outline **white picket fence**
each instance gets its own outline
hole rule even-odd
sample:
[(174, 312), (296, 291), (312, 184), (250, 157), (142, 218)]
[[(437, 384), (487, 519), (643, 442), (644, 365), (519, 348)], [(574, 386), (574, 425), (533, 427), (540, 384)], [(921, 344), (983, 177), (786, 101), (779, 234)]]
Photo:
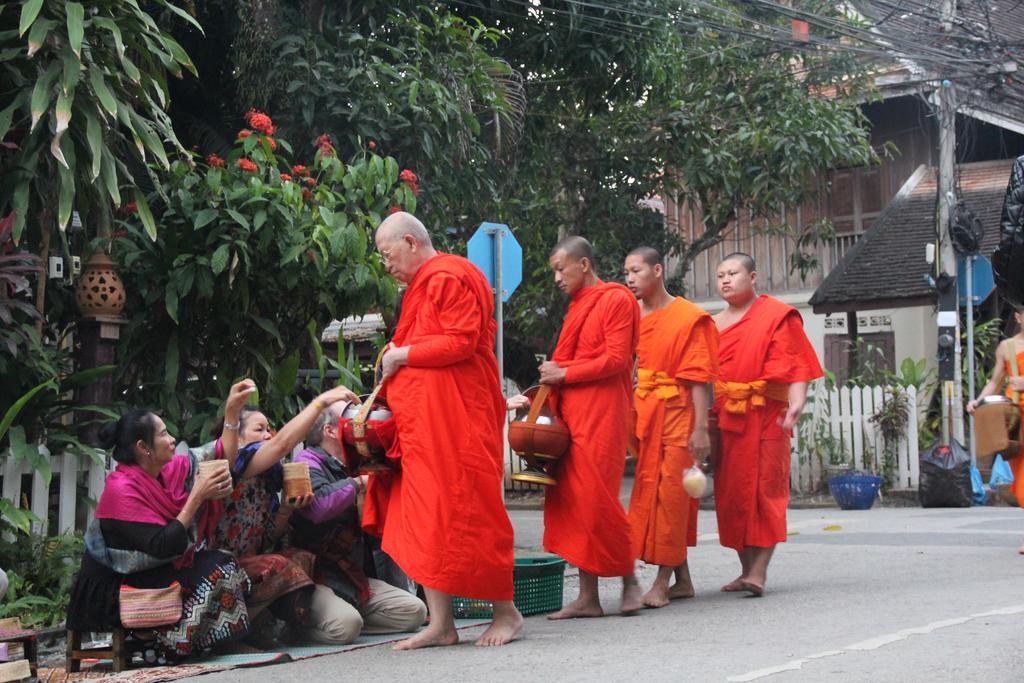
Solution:
[[(852, 466), (857, 470), (881, 472), (884, 455), (884, 441), (877, 426), (869, 421), (883, 405), (886, 393), (883, 386), (849, 388), (844, 387), (826, 392), (821, 385), (811, 388), (810, 410), (814, 421), (802, 431), (813, 438), (815, 423), (825, 421), (831, 435), (841, 441), (845, 450), (852, 458)], [(918, 424), (921, 418), (916, 388), (900, 389), (906, 392), (910, 408), (906, 433), (899, 443), (891, 484), (894, 489), (917, 489), (919, 477)], [(801, 430), (794, 430), (791, 452), (791, 488), (799, 493), (820, 490), (827, 475), (821, 462), (810, 454), (810, 444), (801, 444)]]
[[(109, 470), (109, 461), (101, 465), (73, 454), (53, 455), (48, 456), (52, 474), (49, 487), (40, 471), (35, 470), (26, 462), (17, 462), (4, 452), (0, 457), (0, 475), (2, 479), (1, 495), (19, 507), (26, 507), (40, 520), (33, 523), (33, 532), (45, 534), (70, 533), (85, 528), (92, 519), (96, 503), (103, 489), (105, 478)], [(56, 528), (50, 528), (49, 517), (52, 495), (57, 497)], [(23, 488), (25, 477), (30, 477), (28, 486)]]

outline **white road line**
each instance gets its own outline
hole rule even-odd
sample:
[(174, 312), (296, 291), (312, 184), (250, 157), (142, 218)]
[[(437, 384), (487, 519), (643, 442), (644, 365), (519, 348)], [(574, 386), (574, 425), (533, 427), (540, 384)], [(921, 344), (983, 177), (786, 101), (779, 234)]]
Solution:
[(855, 643), (836, 650), (831, 650), (811, 655), (772, 667), (756, 670), (740, 675), (729, 677), (728, 681), (738, 683), (753, 681), (783, 672), (800, 670), (804, 664), (815, 660), (844, 654), (848, 652), (874, 650), (890, 644), (904, 640), (914, 635), (925, 635), (941, 629), (963, 624), (973, 620), (994, 616), (1004, 616), (1024, 613), (1024, 604), (997, 609), (964, 617), (949, 619), (933, 622), (924, 626), (908, 628), (889, 634), (879, 636)]

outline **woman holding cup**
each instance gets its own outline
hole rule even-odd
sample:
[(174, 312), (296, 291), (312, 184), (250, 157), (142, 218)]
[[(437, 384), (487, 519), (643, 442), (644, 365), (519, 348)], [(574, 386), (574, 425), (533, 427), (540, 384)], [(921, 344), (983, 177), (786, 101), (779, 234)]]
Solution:
[[(100, 435), (102, 445), (110, 449), (118, 467), (108, 476), (92, 522), (85, 535), (86, 552), (70, 598), (66, 625), (71, 630), (108, 632), (122, 624), (120, 598), (122, 588), (159, 589), (180, 584), (182, 608), (179, 620), (136, 634), (134, 642), (144, 642), (143, 651), (155, 660), (159, 653), (172, 659), (209, 651), (213, 646), (243, 637), (250, 627), (244, 596), (250, 582), (231, 554), (212, 549), (213, 534), (223, 509), (222, 499), (233, 490), (228, 464), (209, 466), (222, 455), (217, 451), (204, 457), (196, 454), (175, 455), (175, 440), (160, 417), (151, 411), (136, 408), (103, 428)], [(228, 401), (243, 402), (248, 386), (236, 384)]]
[[(229, 404), (219, 445), (225, 453), (238, 452), (232, 463), (232, 474), (238, 483), (225, 503), (225, 512), (216, 531), (218, 547), (233, 553), (253, 581), (253, 589), (246, 599), (255, 627), (252, 642), (258, 646), (272, 644), (268, 613), (289, 624), (304, 627), (310, 623), (314, 584), (312, 578), (314, 558), (309, 552), (293, 549), (279, 550), (279, 541), (287, 529), (292, 511), (307, 506), (313, 499), (307, 464), (303, 463), (280, 463), (302, 439), (325, 407), (339, 401), (358, 402), (358, 398), (346, 388), (338, 387), (320, 395), (276, 433), (272, 431), (266, 415), (256, 408)], [(285, 494), (282, 501), (278, 498), (283, 488)]]

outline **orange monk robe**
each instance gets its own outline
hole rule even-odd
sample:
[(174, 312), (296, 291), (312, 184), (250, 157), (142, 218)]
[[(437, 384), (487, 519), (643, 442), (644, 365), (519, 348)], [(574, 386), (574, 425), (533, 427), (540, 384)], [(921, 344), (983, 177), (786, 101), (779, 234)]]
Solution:
[(718, 333), (711, 316), (685, 299), (677, 297), (672, 303), (643, 317), (640, 322), (637, 352), (638, 366), (638, 383), (633, 395), (637, 414), (636, 435), (640, 445), (629, 511), (633, 554), (648, 564), (676, 567), (686, 561), (688, 543), (695, 544), (698, 501), (688, 496), (683, 487), (683, 472), (694, 465), (688, 446), (694, 420), (691, 390), (685, 383), (706, 383), (715, 381), (718, 374)]
[(511, 600), (513, 596), (513, 530), (502, 500), (504, 422), (506, 415), (494, 350), (496, 326), (493, 317), (493, 294), (481, 271), (464, 258), (441, 253), (420, 267), (405, 293), (402, 312), (393, 341), (398, 346), (411, 345), (407, 364), (386, 383), (388, 403), (396, 419), (398, 450), (401, 454), (401, 473), (391, 483), (382, 539), (383, 548), (415, 582), (445, 593), (483, 600)]
[(554, 472), (558, 483), (546, 491), (544, 547), (586, 572), (599, 576), (626, 576), (634, 573), (628, 522), (619, 497), (624, 470), (628, 431), (628, 414), (632, 389), (631, 373), (638, 332), (639, 307), (633, 295), (621, 284), (602, 282), (578, 291), (572, 298), (552, 360), (568, 371), (558, 393), (559, 412), (571, 432), (571, 448), (559, 461)]
[[(1024, 455), (1020, 455), (1008, 461), (1013, 471), (1014, 478), (1011, 489), (1015, 496), (1020, 507), (1024, 508)], [(1016, 351), (1018, 372), (1024, 369), (1024, 349), (1017, 351), (1017, 343), (1012, 337), (1009, 343), (1011, 353)], [(1018, 438), (1024, 440), (1024, 392), (1018, 392), (1017, 398), (1021, 416), (1021, 433)], [(1013, 376), (1013, 371), (1008, 359), (1006, 365), (1006, 373), (1007, 377)], [(1012, 400), (1015, 398), (1013, 390), (1007, 385), (1006, 396)]]
[(789, 383), (810, 381), (823, 375), (819, 362), (804, 332), (801, 318), (796, 309), (766, 295), (761, 295), (741, 319), (720, 332), (719, 379), (715, 386), (715, 408), (721, 433), (722, 457), (715, 474), (715, 499), (721, 545), (738, 550), (748, 546), (770, 547), (787, 539), (786, 512), (789, 498), (790, 456), (790, 434), (778, 424), (787, 412)]

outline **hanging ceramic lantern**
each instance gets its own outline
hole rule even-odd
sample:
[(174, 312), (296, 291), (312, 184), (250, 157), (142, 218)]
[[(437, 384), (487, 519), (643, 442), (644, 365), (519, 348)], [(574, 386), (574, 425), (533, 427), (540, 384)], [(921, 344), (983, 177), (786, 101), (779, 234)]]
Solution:
[(115, 264), (104, 251), (100, 250), (95, 252), (85, 264), (76, 291), (76, 300), (81, 315), (87, 318), (108, 317), (115, 318), (119, 316), (125, 305), (125, 289), (123, 283), (115, 269)]

